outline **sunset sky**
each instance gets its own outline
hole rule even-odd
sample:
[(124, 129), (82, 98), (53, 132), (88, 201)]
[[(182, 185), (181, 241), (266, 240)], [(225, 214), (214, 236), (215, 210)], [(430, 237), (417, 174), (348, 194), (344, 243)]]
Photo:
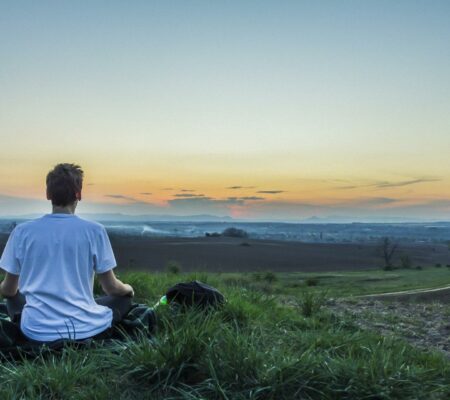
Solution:
[(209, 214), (249, 219), (295, 221), (314, 216), (325, 217), (343, 216), (354, 220), (375, 219), (450, 219), (450, 1), (176, 1), (0, 1), (0, 216), (48, 212), (49, 204), (45, 200), (45, 174), (57, 162), (76, 162), (85, 170), (83, 197), (78, 209), (80, 213), (119, 212), (127, 214)]

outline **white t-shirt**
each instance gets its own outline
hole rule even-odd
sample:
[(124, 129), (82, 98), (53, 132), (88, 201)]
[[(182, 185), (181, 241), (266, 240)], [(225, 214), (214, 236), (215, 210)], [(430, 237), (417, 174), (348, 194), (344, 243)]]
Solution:
[(73, 214), (47, 214), (40, 218), (17, 225), (9, 238), (0, 261), (0, 268), (12, 274), (19, 275), (19, 290), (27, 299), (21, 316), (21, 330), (29, 338), (40, 341), (51, 341), (63, 338), (81, 339), (96, 335), (112, 325), (112, 309), (96, 304), (93, 295), (94, 272), (103, 273), (115, 267), (116, 262), (106, 230), (101, 224), (85, 220)]

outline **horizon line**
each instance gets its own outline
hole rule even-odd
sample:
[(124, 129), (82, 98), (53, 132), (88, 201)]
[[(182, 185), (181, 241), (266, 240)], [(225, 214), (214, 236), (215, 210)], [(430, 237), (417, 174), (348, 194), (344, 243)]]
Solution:
[[(121, 218), (122, 222), (136, 222), (135, 219), (152, 218), (154, 222), (184, 222), (188, 221), (197, 222), (230, 222), (253, 223), (275, 223), (320, 224), (328, 223), (339, 224), (366, 223), (374, 224), (393, 223), (450, 223), (450, 219), (432, 218), (409, 218), (400, 216), (375, 218), (371, 217), (363, 217), (332, 216), (326, 217), (312, 216), (299, 219), (284, 219), (280, 218), (276, 219), (244, 218), (237, 218), (229, 216), (222, 216), (210, 214), (192, 214), (184, 215), (162, 214), (135, 214), (113, 213), (74, 213), (81, 217), (90, 217), (94, 216), (103, 217), (110, 216), (112, 219), (103, 219), (109, 221), (115, 221), (114, 216)], [(15, 219), (24, 220), (31, 220), (50, 213), (29, 213), (31, 214), (7, 215), (0, 215), (0, 220), (11, 220)], [(126, 221), (127, 217), (131, 218)]]

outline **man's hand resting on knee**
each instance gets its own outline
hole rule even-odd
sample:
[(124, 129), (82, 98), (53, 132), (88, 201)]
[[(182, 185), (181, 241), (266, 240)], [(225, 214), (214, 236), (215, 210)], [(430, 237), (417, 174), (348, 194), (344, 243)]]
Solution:
[(134, 291), (131, 285), (125, 284), (115, 277), (114, 271), (110, 270), (106, 272), (98, 275), (98, 279), (101, 286), (105, 294), (112, 296), (127, 296), (134, 297)]

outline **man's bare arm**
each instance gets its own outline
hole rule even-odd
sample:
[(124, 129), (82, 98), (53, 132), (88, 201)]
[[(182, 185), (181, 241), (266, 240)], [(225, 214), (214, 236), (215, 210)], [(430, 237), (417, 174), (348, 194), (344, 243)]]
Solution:
[(115, 277), (114, 271), (110, 270), (106, 272), (98, 275), (98, 279), (101, 286), (103, 290), (107, 295), (116, 296), (127, 296), (134, 297), (134, 291), (130, 284), (125, 284)]
[(19, 275), (15, 275), (7, 272), (6, 273), (4, 280), (1, 282), (0, 287), (0, 293), (2, 296), (6, 298), (15, 296), (18, 290), (18, 287)]

